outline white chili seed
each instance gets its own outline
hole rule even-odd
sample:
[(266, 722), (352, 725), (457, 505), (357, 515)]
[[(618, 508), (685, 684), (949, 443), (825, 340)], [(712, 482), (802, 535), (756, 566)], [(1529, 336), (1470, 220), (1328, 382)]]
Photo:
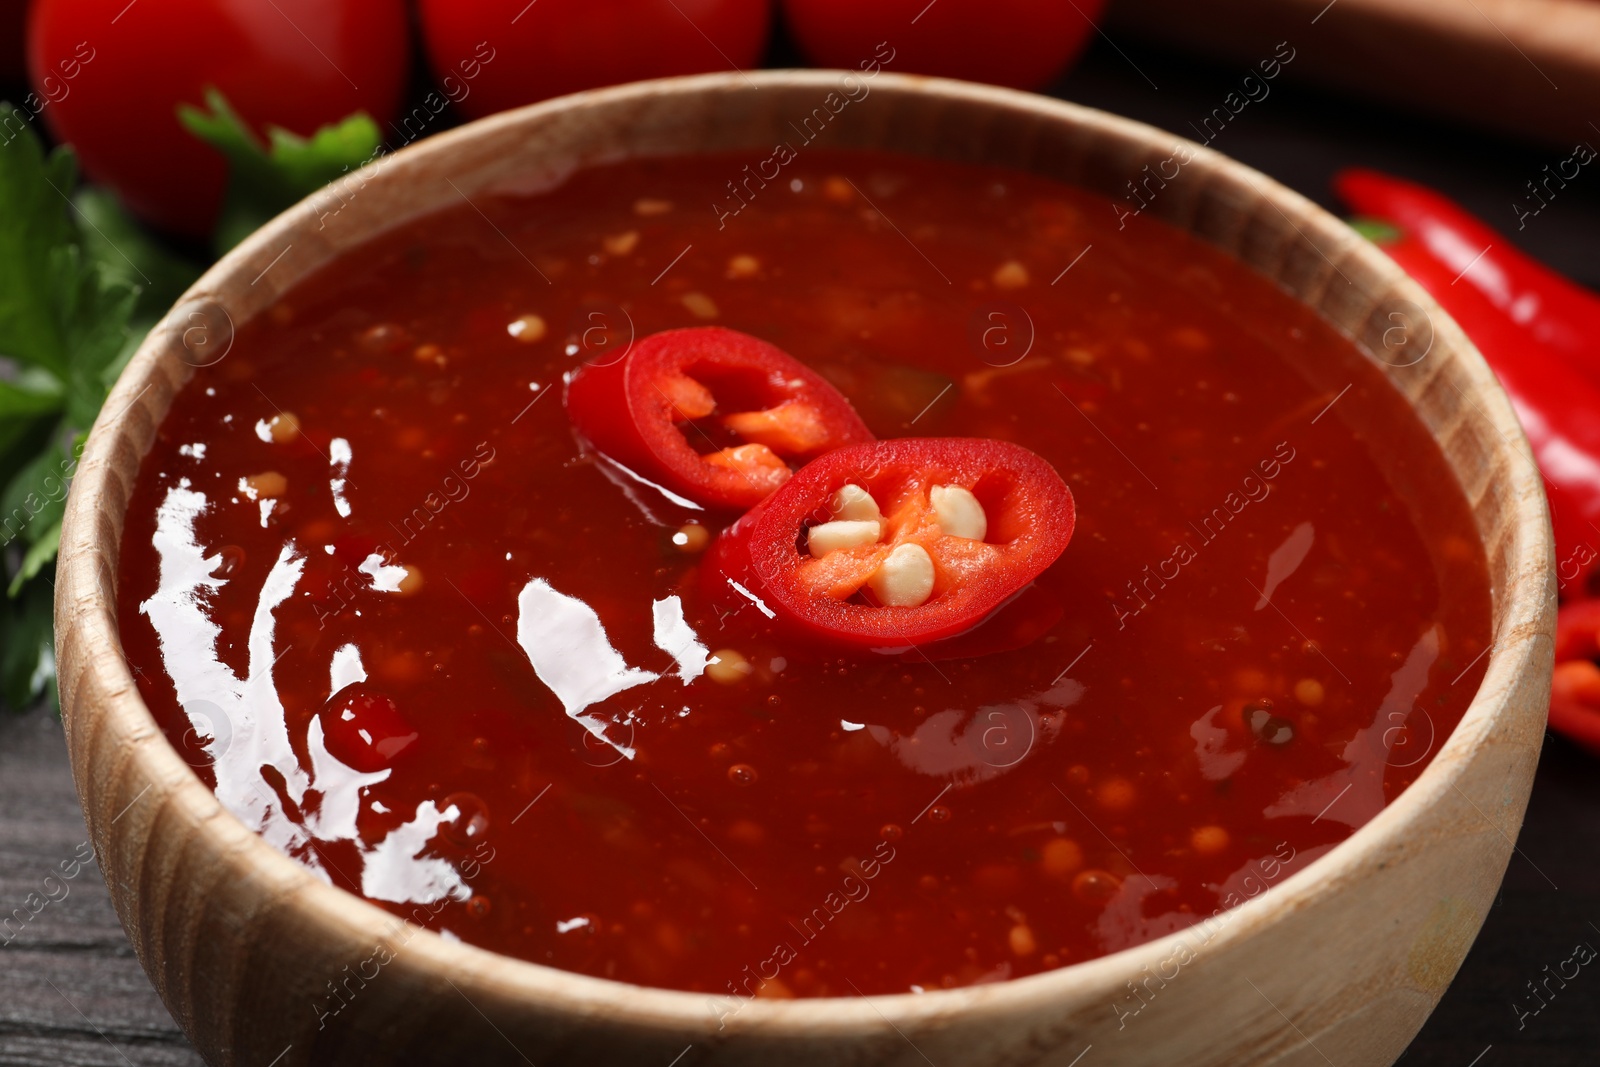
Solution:
[(939, 526), (946, 535), (982, 541), (987, 534), (987, 521), (984, 509), (971, 491), (961, 486), (934, 486), (930, 492), (930, 502)]
[(882, 515), (878, 502), (863, 488), (854, 484), (847, 484), (835, 493), (830, 505), (830, 511), (835, 519), (851, 521), (881, 521)]
[(932, 594), (935, 575), (932, 559), (924, 548), (914, 543), (905, 543), (896, 548), (868, 580), (868, 584), (881, 603), (887, 606), (917, 607), (926, 602)]
[(997, 288), (1009, 290), (1019, 289), (1027, 286), (1030, 279), (1026, 267), (1021, 263), (1015, 260), (1011, 260), (1004, 263), (996, 269), (992, 277), (992, 282)]
[(287, 490), (287, 479), (280, 472), (269, 470), (241, 479), (241, 490), (253, 495), (251, 499), (267, 498), (276, 499), (285, 495)]
[(747, 254), (739, 254), (731, 257), (728, 262), (726, 276), (730, 279), (746, 279), (758, 276), (761, 271), (760, 261), (754, 256)]
[(640, 235), (637, 230), (630, 230), (619, 234), (607, 236), (602, 239), (602, 245), (608, 254), (619, 257), (628, 255), (634, 250), (638, 243)]
[(848, 521), (836, 520), (810, 527), (807, 538), (807, 548), (813, 557), (820, 558), (839, 550), (877, 543), (882, 532), (880, 521), (872, 520)]
[(1026, 924), (1018, 923), (1011, 928), (1008, 935), (1009, 946), (1014, 955), (1021, 957), (1031, 956), (1037, 949), (1036, 939), (1030, 928)]
[(712, 298), (701, 292), (695, 291), (684, 294), (681, 298), (681, 302), (686, 309), (697, 318), (708, 320), (718, 318), (719, 310)]
[(543, 318), (535, 314), (526, 314), (514, 320), (506, 326), (507, 332), (512, 338), (524, 343), (533, 343), (543, 338), (547, 332), (547, 326)]
[(289, 412), (282, 412), (268, 421), (268, 429), (273, 442), (281, 444), (293, 441), (300, 435), (301, 428), (298, 418)]
[(705, 674), (718, 684), (731, 685), (741, 682), (755, 672), (751, 663), (740, 653), (731, 649), (722, 649), (712, 654), (707, 662)]
[(399, 579), (394, 592), (403, 597), (410, 596), (420, 591), (423, 585), (423, 578), (421, 570), (412, 565), (403, 565), (404, 575)]
[(710, 532), (705, 526), (697, 523), (688, 523), (678, 529), (671, 537), (672, 544), (680, 551), (687, 553), (696, 553), (702, 551), (708, 546), (711, 539)]

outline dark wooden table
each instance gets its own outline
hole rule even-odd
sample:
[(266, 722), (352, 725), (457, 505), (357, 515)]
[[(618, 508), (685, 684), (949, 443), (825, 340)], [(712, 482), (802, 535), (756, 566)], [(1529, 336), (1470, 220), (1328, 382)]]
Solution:
[[(0, 717), (0, 920), (35, 894), (56, 897), (23, 925), (0, 926), (0, 1066), (47, 1064), (172, 1067), (202, 1063), (163, 1008), (127, 943), (93, 864), (68, 881), (59, 880), (60, 865), (78, 856), (87, 836), (70, 780), (61, 728), (51, 713)], [(1527, 818), (1501, 894), (1458, 977), (1402, 1062), (1408, 1067), (1501, 1067), (1529, 1064), (1576, 1067), (1600, 1062), (1600, 966), (1587, 966), (1536, 1013), (1526, 985), (1569, 958), (1579, 943), (1600, 947), (1600, 765), (1557, 738), (1547, 743)], [(1523, 147), (1468, 130), (1351, 103), (1296, 87), (1285, 77), (1229, 124), (1213, 145), (1328, 205), (1327, 180), (1337, 167), (1360, 162), (1412, 176), (1447, 190), (1505, 231), (1516, 231), (1513, 205), (1527, 181), (1571, 151)], [(1186, 135), (1249, 70), (1200, 65), (1119, 39), (1100, 42), (1058, 90), (1063, 97), (1116, 111)], [(1513, 239), (1524, 248), (1594, 287), (1600, 281), (1600, 174), (1584, 172)], [(1316, 48), (1314, 31), (1293, 47)]]

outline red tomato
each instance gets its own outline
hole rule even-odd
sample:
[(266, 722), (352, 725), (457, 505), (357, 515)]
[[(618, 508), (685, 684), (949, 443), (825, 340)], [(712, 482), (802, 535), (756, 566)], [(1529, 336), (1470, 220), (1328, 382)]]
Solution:
[(585, 365), (568, 386), (566, 405), (574, 425), (595, 447), (630, 470), (706, 506), (745, 509), (759, 502), (791, 478), (791, 467), (838, 447), (874, 439), (848, 401), (825, 379), (777, 347), (750, 335), (717, 326), (664, 331), (645, 338), (618, 359)]
[(836, 449), (804, 466), (787, 483), (718, 536), (704, 573), (713, 600), (730, 603), (754, 601), (763, 616), (801, 635), (831, 643), (889, 651), (952, 639), (978, 626), (1029, 585), (1064, 552), (1075, 526), (1075, 505), (1071, 492), (1047, 460), (1014, 443), (975, 438), (903, 438)]
[(474, 118), (571, 92), (648, 78), (757, 66), (771, 25), (768, 0), (479, 0), (419, 0), (420, 19), (430, 62), (445, 94), (468, 116)]
[(900, 72), (945, 76), (1025, 89), (1038, 89), (1050, 84), (1080, 55), (1104, 6), (1104, 0), (917, 0), (878, 0), (864, 5), (857, 0), (784, 0), (785, 19), (798, 46), (815, 64), (854, 70), (873, 58), (880, 44), (888, 44), (894, 57), (882, 66)]
[(223, 156), (185, 131), (175, 115), (180, 102), (203, 107), (204, 88), (215, 86), (259, 133), (268, 123), (304, 135), (363, 109), (382, 126), (396, 115), (408, 74), (408, 23), (404, 0), (275, 0), (265, 3), (204, 0), (37, 0), (30, 13), (28, 48), (30, 76), (52, 134), (74, 146), (89, 177), (114, 189), (134, 212), (160, 227), (191, 236), (208, 235), (219, 209), (227, 175)]

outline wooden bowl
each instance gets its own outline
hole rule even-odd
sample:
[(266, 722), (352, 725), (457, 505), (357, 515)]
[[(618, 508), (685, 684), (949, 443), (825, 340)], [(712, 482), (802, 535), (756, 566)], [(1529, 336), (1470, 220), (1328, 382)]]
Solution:
[[(1288, 80), (1306, 80), (1384, 105), (1399, 105), (1527, 141), (1538, 140), (1563, 150), (1549, 155), (1552, 170), (1581, 143), (1593, 144), (1592, 102), (1600, 92), (1600, 6), (1586, 0), (1342, 0), (1216, 0), (1202, 5), (1179, 0), (1115, 0), (1108, 10), (1109, 32), (1240, 65), (1241, 77), (1274, 56), (1293, 55), (1282, 69)], [(1540, 202), (1519, 187), (1510, 203), (1532, 212)], [(1507, 211), (1500, 225), (1508, 226), (1514, 215)], [(1226, 107), (1206, 117), (1231, 115)]]
[[(472, 124), (386, 158), (280, 216), (212, 268), (136, 354), (92, 432), (66, 508), (56, 610), (61, 698), (72, 763), (98, 857), (124, 926), (165, 1004), (213, 1064), (391, 1063), (867, 1064), (1073, 1064), (1093, 1045), (1087, 1064), (1388, 1064), (1403, 1050), (1454, 975), (1485, 915), (1508, 862), (1539, 754), (1551, 671), (1554, 594), (1551, 537), (1540, 482), (1511, 408), (1476, 350), (1420, 288), (1340, 222), (1266, 177), (1199, 146), (1149, 210), (1249, 263), (1358, 341), (1437, 439), (1470, 500), (1492, 573), (1494, 640), (1481, 690), (1420, 778), (1382, 813), (1323, 858), (1210, 925), (1034, 978), (928, 994), (751, 1003), (721, 1020), (706, 996), (638, 987), (559, 971), (443, 939), (317, 880), (227, 813), (158, 730), (121, 657), (115, 610), (120, 531), (138, 465), (179, 388), (231, 342), (231, 328), (257, 315), (304, 275), (375, 233), (493, 187), (539, 188), (586, 164), (625, 157), (742, 149), (765, 154), (847, 77), (833, 71), (713, 75), (632, 85), (559, 99)], [(1180, 141), (1153, 128), (1051, 99), (970, 84), (882, 74), (828, 126), (833, 147), (870, 147), (1030, 170), (1118, 197), (1127, 178), (1172, 156)], [(325, 1016), (330, 981), (345, 989), (342, 1011)], [(1130, 1018), (1134, 982), (1143, 1008)]]

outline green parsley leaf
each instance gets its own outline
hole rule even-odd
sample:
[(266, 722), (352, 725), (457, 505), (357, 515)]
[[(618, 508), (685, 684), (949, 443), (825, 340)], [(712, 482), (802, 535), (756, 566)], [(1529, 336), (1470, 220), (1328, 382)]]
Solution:
[(50, 379), (37, 388), (31, 388), (19, 382), (0, 380), (0, 419), (46, 415), (59, 412), (64, 408), (65, 399), (59, 383)]
[(106, 370), (121, 354), (130, 337), (129, 322), (139, 291), (120, 283), (108, 281), (97, 265), (86, 261), (81, 249), (74, 244), (53, 250), (49, 262), (56, 281), (56, 304), (61, 319), (60, 330), (69, 354), (66, 383), (68, 420), (76, 427), (91, 426), (107, 394)]
[(62, 524), (58, 521), (32, 544), (24, 555), (22, 562), (8, 589), (8, 597), (14, 599), (21, 593), (26, 583), (38, 575), (42, 568), (53, 561), (58, 551)]
[(219, 150), (229, 162), (229, 182), (213, 240), (218, 255), (233, 247), (269, 219), (346, 172), (359, 168), (377, 154), (381, 146), (380, 130), (370, 117), (359, 111), (336, 125), (322, 126), (309, 140), (277, 127), (268, 127), (268, 142), (265, 146), (219, 91), (211, 89), (204, 94), (209, 112), (187, 105), (179, 106), (179, 119), (191, 133)]
[(67, 484), (74, 466), (60, 445), (66, 437), (91, 425), (107, 394), (108, 376), (130, 343), (129, 321), (141, 290), (101, 264), (99, 246), (85, 241), (80, 230), (81, 213), (72, 202), (77, 170), (71, 150), (59, 149), (47, 154), (34, 130), (24, 127), (0, 152), (0, 355), (10, 360), (0, 391), (0, 576), (10, 594), (0, 606), (0, 699), (14, 707), (25, 705), (50, 687), (53, 586), (47, 574), (58, 548)]
[(37, 543), (52, 525), (58, 525), (63, 515), (68, 481), (76, 465), (68, 462), (61, 448), (52, 444), (36, 455), (13, 476), (0, 494), (0, 546), (8, 546), (18, 539), (29, 545)]
[(127, 213), (113, 193), (96, 187), (83, 187), (73, 197), (81, 232), (81, 244), (87, 257), (98, 264), (107, 280), (139, 290), (133, 316), (136, 321), (153, 323), (169, 310), (202, 272), (198, 266), (167, 250)]
[(74, 195), (73, 202), (80, 225), (81, 243), (85, 255), (98, 265), (105, 279), (138, 291), (129, 320), (127, 334), (119, 350), (100, 372), (102, 383), (108, 390), (148, 333), (198, 277), (202, 268), (162, 247), (122, 206), (114, 194), (94, 187), (84, 187)]
[(16, 709), (25, 708), (46, 693), (55, 702), (53, 631), (53, 589), (49, 582), (36, 580), (26, 583), (20, 598), (13, 600), (0, 600), (0, 697), (7, 706)]
[[(46, 158), (41, 143), (31, 129), (25, 129), (0, 151), (0, 238), (0, 354), (27, 365), (43, 368), (65, 378), (69, 355), (52, 294), (55, 280), (46, 269), (52, 251), (75, 242), (76, 234), (67, 213), (68, 199), (76, 180), (76, 162), (70, 150), (58, 149)], [(15, 111), (10, 104), (0, 104), (0, 110)]]

